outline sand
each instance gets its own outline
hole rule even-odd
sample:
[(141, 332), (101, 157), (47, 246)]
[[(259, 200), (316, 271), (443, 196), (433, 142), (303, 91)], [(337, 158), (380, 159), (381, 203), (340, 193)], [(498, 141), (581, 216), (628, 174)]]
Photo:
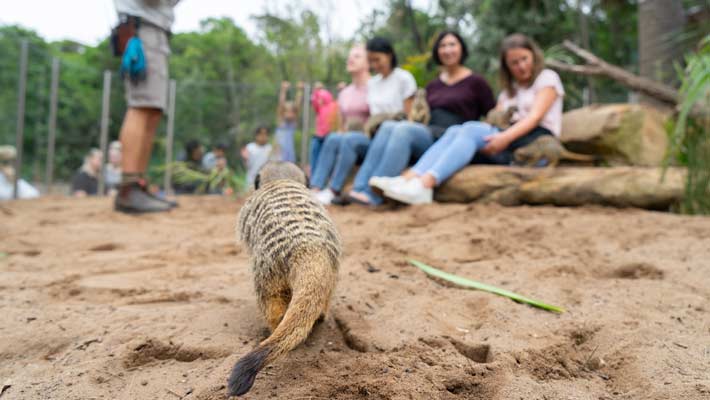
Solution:
[[(247, 399), (519, 399), (527, 400), (710, 399), (710, 219), (628, 209), (527, 207), (509, 208), (487, 205), (435, 205), (374, 212), (354, 206), (330, 210), (344, 240), (345, 253), (331, 310), (303, 345), (259, 375)], [(109, 199), (47, 199), (0, 204), (0, 281), (0, 399), (225, 399), (225, 381), (234, 362), (264, 338), (266, 325), (257, 310), (246, 251), (236, 240), (234, 228), (241, 201), (212, 197), (181, 198), (181, 207), (168, 214), (137, 217), (113, 213)], [(509, 289), (568, 309), (561, 316), (490, 294), (460, 288), (429, 278), (405, 261), (411, 257), (447, 271)]]

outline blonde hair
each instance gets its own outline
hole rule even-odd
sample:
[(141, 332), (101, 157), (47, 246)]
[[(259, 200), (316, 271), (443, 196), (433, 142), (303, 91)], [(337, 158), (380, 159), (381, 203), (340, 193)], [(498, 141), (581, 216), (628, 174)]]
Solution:
[(533, 66), (532, 81), (534, 81), (545, 66), (544, 61), (544, 54), (536, 42), (528, 36), (519, 33), (515, 33), (506, 37), (502, 42), (500, 53), (500, 66), (499, 81), (500, 85), (506, 92), (509, 98), (515, 96), (514, 78), (506, 62), (506, 54), (509, 50), (522, 48), (529, 50), (533, 53)]

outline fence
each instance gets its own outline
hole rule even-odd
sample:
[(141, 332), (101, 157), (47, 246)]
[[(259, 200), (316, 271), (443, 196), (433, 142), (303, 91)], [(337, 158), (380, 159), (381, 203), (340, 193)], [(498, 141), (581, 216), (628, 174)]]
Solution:
[[(61, 193), (55, 188), (65, 185), (82, 164), (83, 158), (93, 148), (101, 148), (106, 160), (108, 143), (117, 140), (126, 108), (123, 83), (117, 71), (88, 67), (68, 58), (57, 58), (47, 49), (37, 44), (24, 41), (18, 43), (16, 56), (0, 57), (0, 145), (13, 144), (17, 150), (16, 175), (34, 183), (42, 193)], [(273, 133), (278, 97), (279, 81), (265, 87), (233, 82), (190, 80), (171, 81), (169, 97), (170, 103), (156, 134), (149, 170), (153, 182), (161, 182), (169, 190), (170, 168), (163, 168), (173, 160), (185, 157), (182, 147), (188, 140), (197, 139), (207, 148), (216, 143), (225, 143), (228, 147), (228, 158), (230, 166), (238, 170), (242, 168), (239, 159), (239, 150), (250, 141), (257, 126), (267, 125)], [(302, 131), (309, 132), (314, 124), (312, 111), (308, 103), (310, 87), (307, 83), (305, 90), (301, 127), (297, 132), (296, 141), (302, 164), (308, 161), (307, 140), (300, 141)], [(103, 187), (103, 174), (99, 175), (99, 184)]]

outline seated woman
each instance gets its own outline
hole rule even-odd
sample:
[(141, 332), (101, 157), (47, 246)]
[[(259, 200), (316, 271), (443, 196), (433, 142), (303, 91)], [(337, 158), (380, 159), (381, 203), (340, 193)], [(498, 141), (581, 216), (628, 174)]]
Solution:
[(485, 80), (463, 65), (468, 53), (464, 42), (458, 33), (451, 31), (445, 31), (438, 36), (432, 50), (432, 58), (441, 68), (440, 75), (427, 85), (427, 102), (431, 110), (431, 119), (428, 127), (419, 123), (404, 121), (388, 121), (383, 123), (372, 141), (364, 162), (356, 177), (353, 189), (348, 196), (350, 200), (360, 204), (375, 205), (382, 203), (382, 198), (374, 194), (370, 188), (370, 177), (391, 177), (399, 174), (409, 165), (410, 160), (419, 158), (440, 134), (450, 126), (479, 119), (496, 105), (492, 90)]
[(552, 135), (560, 137), (564, 90), (558, 74), (544, 67), (543, 53), (533, 40), (521, 34), (513, 34), (503, 40), (500, 53), (500, 79), (503, 90), (498, 99), (497, 109), (502, 111), (517, 105), (518, 111), (513, 115), (511, 127), (501, 131), (495, 127), (482, 122), (471, 122), (449, 128), (441, 139), (422, 156), (413, 168), (401, 177), (378, 182), (378, 187), (384, 191), (385, 196), (408, 204), (431, 203), (433, 195), (433, 189), (470, 163), (511, 164), (514, 150), (529, 144), (542, 135)]
[[(359, 154), (364, 155), (370, 140), (362, 131), (362, 127), (369, 115), (369, 107), (367, 103), (367, 87), (370, 76), (365, 45), (356, 45), (350, 51), (347, 61), (346, 68), (352, 79), (352, 83), (340, 91), (337, 101), (340, 111), (339, 132), (326, 136), (321, 148), (319, 156), (311, 175), (311, 187), (316, 193), (316, 197), (322, 204), (330, 204), (335, 195), (340, 193), (351, 170), (355, 165)], [(330, 178), (330, 186), (326, 186)]]

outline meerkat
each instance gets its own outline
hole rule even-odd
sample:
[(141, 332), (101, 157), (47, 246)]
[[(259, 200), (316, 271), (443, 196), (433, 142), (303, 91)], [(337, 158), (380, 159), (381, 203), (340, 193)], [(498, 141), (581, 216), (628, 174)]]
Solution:
[(574, 153), (565, 149), (558, 139), (550, 135), (543, 135), (528, 145), (514, 151), (514, 159), (517, 164), (528, 166), (535, 166), (540, 160), (545, 159), (548, 163), (548, 167), (553, 168), (557, 166), (560, 160), (570, 160), (577, 161), (592, 162), (596, 160), (596, 156)]
[(503, 111), (495, 109), (490, 110), (486, 117), (485, 122), (489, 124), (497, 127), (502, 130), (504, 130), (511, 126), (512, 122), (511, 120), (513, 116), (518, 110), (518, 106), (512, 106), (507, 109)]
[(391, 120), (395, 121), (399, 121), (407, 119), (407, 115), (402, 112), (397, 113), (385, 113), (377, 114), (370, 116), (364, 125), (364, 131), (369, 137), (373, 137), (383, 122)]
[(241, 241), (249, 248), (258, 303), (272, 334), (236, 363), (227, 382), (230, 396), (239, 396), (248, 392), (252, 386), (256, 376), (261, 369), (283, 356), (306, 339), (316, 321), (324, 317), (334, 290), (341, 252), (341, 242), (335, 226), (323, 206), (313, 199), (306, 185), (306, 175), (293, 164), (285, 162), (268, 162), (259, 172), (255, 180), (255, 191), (241, 209), (238, 222), (238, 231)]
[(408, 120), (411, 122), (417, 122), (423, 124), (427, 126), (431, 118), (430, 108), (427, 102), (426, 95), (426, 90), (422, 88), (417, 90), (408, 115)]

